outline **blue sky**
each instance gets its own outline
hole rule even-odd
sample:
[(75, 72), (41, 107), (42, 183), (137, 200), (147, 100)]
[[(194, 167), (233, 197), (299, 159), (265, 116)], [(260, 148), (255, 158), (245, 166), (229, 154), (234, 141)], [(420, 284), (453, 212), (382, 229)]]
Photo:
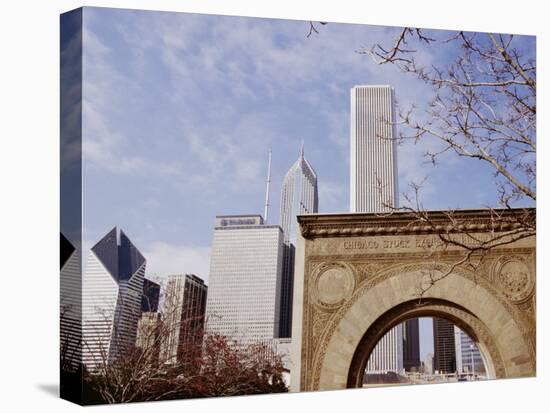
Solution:
[[(355, 52), (379, 42), (389, 46), (399, 29), (365, 25), (329, 23), (307, 39), (308, 22), (298, 21), (112, 9), (85, 8), (84, 16), (83, 135), (84, 173), (84, 248), (91, 246), (115, 225), (123, 228), (147, 259), (147, 275), (163, 276), (170, 273), (194, 273), (208, 279), (209, 251), (215, 215), (262, 213), (263, 207), (268, 147), (273, 149), (270, 223), (278, 223), (280, 189), (283, 177), (298, 156), (301, 142), (305, 143), (305, 155), (319, 175), (319, 212), (344, 212), (349, 210), (349, 88), (359, 84), (389, 84), (394, 86), (398, 103), (403, 109), (413, 103), (420, 108), (429, 100), (430, 92), (424, 84), (390, 66), (378, 66), (367, 56)], [(491, 172), (479, 162), (448, 157), (438, 168), (426, 164), (422, 155), (432, 143), (400, 146), (398, 153), (399, 185), (403, 192), (409, 182), (427, 178), (422, 199), (427, 208), (472, 208), (495, 204)], [(417, 58), (422, 64), (445, 63), (457, 52), (453, 47), (427, 48), (418, 44)], [(444, 37), (449, 33), (432, 31), (431, 36)]]

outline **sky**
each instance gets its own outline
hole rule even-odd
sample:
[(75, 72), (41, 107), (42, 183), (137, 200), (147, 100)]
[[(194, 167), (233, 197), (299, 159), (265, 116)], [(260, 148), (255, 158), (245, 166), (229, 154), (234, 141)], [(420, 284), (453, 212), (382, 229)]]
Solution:
[[(209, 254), (216, 214), (263, 214), (268, 151), (272, 147), (271, 205), (269, 223), (279, 224), (280, 190), (284, 175), (298, 157), (303, 140), (306, 156), (318, 175), (320, 212), (349, 212), (349, 157), (350, 87), (363, 84), (388, 84), (394, 87), (399, 108), (407, 108), (413, 103), (420, 109), (428, 104), (430, 89), (423, 83), (389, 65), (377, 66), (369, 56), (356, 52), (377, 43), (390, 45), (400, 28), (332, 23), (317, 26), (319, 32), (308, 37), (309, 22), (300, 21), (114, 9), (84, 8), (83, 33), (83, 228), (83, 249), (91, 247), (114, 226), (121, 227), (147, 259), (147, 276), (162, 277), (172, 273), (194, 273), (208, 280)], [(490, 170), (479, 162), (448, 157), (437, 168), (425, 162), (423, 155), (431, 142), (419, 145), (406, 144), (398, 148), (399, 189), (405, 193), (409, 183), (426, 179), (422, 195), (424, 206), (431, 209), (481, 207), (495, 204), (495, 194), (487, 191), (494, 179)], [(449, 62), (458, 51), (451, 46), (435, 48), (417, 45), (416, 59), (424, 65)], [(445, 31), (428, 31), (430, 37), (449, 37)]]

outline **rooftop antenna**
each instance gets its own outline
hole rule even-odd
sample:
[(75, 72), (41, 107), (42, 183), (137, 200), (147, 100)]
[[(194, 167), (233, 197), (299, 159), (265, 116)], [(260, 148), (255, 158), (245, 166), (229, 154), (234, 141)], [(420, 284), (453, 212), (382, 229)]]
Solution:
[(269, 189), (271, 177), (271, 158), (272, 154), (271, 147), (269, 148), (268, 161), (268, 170), (266, 184), (265, 206), (264, 213), (264, 224), (267, 224), (268, 220), (269, 204)]

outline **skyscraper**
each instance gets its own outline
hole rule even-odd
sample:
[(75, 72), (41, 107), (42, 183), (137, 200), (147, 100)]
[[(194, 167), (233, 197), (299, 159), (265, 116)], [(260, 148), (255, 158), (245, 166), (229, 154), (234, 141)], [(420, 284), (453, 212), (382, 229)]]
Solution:
[(60, 263), (61, 267), (60, 274), (60, 351), (61, 370), (65, 371), (75, 371), (79, 366), (81, 362), (82, 352), (82, 342), (81, 287), (81, 254), (63, 234), (60, 234)]
[(417, 370), (420, 366), (420, 351), (419, 328), (419, 318), (414, 318), (404, 322), (402, 325), (403, 331), (403, 366), (406, 371), (412, 371)]
[(350, 212), (379, 212), (390, 211), (392, 207), (397, 205), (398, 188), (397, 183), (397, 161), (395, 121), (394, 108), (394, 91), (390, 86), (356, 86), (351, 89), (351, 110), (350, 205)]
[(477, 346), (471, 338), (466, 333), (456, 326), (454, 326), (455, 339), (456, 369), (458, 373), (471, 372), (481, 374), (485, 374), (486, 372), (482, 356)]
[(291, 337), (294, 266), (295, 245), (297, 226), (297, 215), (314, 213), (318, 212), (318, 195), (317, 176), (313, 168), (304, 156), (304, 149), (303, 144), (298, 158), (294, 163), (285, 176), (283, 182), (281, 193), (280, 220), (283, 231), (284, 242), (283, 251), (283, 275), (280, 296), (281, 300), (280, 309), (280, 325), (278, 337)]
[(142, 312), (141, 316), (138, 322), (136, 340), (136, 347), (141, 348), (143, 352), (142, 357), (147, 358), (150, 363), (154, 365), (158, 365), (160, 350), (160, 346), (162, 339), (162, 334), (164, 333), (160, 312)]
[(167, 337), (163, 338), (161, 348), (161, 360), (165, 363), (173, 363), (184, 360), (185, 356), (193, 356), (202, 343), (208, 287), (201, 278), (193, 274), (169, 275), (166, 288), (163, 307), (163, 324)]
[(393, 372), (398, 374), (402, 373), (404, 368), (403, 357), (403, 329), (401, 324), (394, 327), (387, 332), (377, 344), (373, 350), (370, 356), (365, 369), (366, 373), (382, 373)]
[(424, 362), (423, 371), (423, 373), (428, 374), (432, 374), (434, 373), (433, 364), (434, 358), (433, 353), (428, 353)]
[(160, 285), (146, 278), (145, 277), (143, 285), (143, 290), (141, 302), (141, 312), (157, 312), (160, 296)]
[(448, 373), (454, 373), (456, 369), (455, 338), (454, 329), (454, 325), (448, 320), (436, 317), (433, 317), (433, 328), (434, 350), (434, 362), (433, 369), (445, 374)]
[(309, 214), (318, 212), (318, 193), (317, 176), (311, 165), (304, 156), (304, 148), (302, 144), (299, 158), (293, 164), (284, 177), (281, 193), (281, 205), (280, 209), (281, 219), (281, 226), (283, 231), (285, 243), (295, 243), (297, 227), (296, 215)]
[(141, 316), (138, 322), (136, 340), (136, 346), (145, 351), (144, 356), (147, 357), (152, 364), (157, 364), (159, 356), (162, 327), (162, 322), (158, 308), (160, 296), (160, 285), (146, 278), (143, 283), (143, 288), (141, 300)]
[(254, 342), (272, 340), (279, 333), (280, 296), (279, 292), (282, 277), (283, 251), (283, 234), (279, 225), (265, 225), (261, 215), (230, 215), (216, 217), (210, 264), (209, 287), (206, 311), (206, 328), (207, 332), (225, 335), (244, 344)]
[(83, 362), (89, 370), (94, 370), (102, 365), (111, 363), (135, 345), (138, 321), (141, 314), (141, 304), (146, 260), (121, 229), (119, 240), (117, 238), (117, 228), (115, 227), (100, 240), (91, 250), (88, 257), (87, 266), (83, 279), (82, 289), (83, 337)]
[[(395, 137), (394, 112), (394, 92), (390, 86), (370, 86), (356, 86), (351, 89), (350, 162), (350, 212), (360, 212), (375, 213), (389, 211), (397, 204), (397, 158)], [(398, 325), (391, 330), (382, 338), (373, 351), (371, 357), (374, 363), (368, 362), (366, 372), (393, 371), (399, 373), (403, 368), (403, 325)]]

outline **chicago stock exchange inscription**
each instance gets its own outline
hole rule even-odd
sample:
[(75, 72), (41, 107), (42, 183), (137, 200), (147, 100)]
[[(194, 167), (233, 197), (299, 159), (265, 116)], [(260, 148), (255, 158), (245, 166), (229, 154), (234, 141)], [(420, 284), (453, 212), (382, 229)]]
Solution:
[(356, 240), (344, 241), (343, 246), (344, 250), (375, 250), (398, 249), (423, 248), (430, 248), (433, 244), (433, 240), (429, 239), (418, 239), (414, 240), (410, 239), (388, 239), (384, 240), (378, 239), (373, 239), (369, 240)]
[[(448, 244), (437, 237), (431, 236), (423, 237), (389, 237), (386, 239), (380, 237), (372, 238), (349, 240), (343, 242), (342, 246), (344, 250), (380, 251), (391, 250), (423, 249), (421, 250), (449, 248)], [(463, 234), (455, 234), (447, 237), (450, 239), (461, 243), (465, 245), (474, 246), (480, 245), (486, 238), (482, 235), (474, 237)]]

